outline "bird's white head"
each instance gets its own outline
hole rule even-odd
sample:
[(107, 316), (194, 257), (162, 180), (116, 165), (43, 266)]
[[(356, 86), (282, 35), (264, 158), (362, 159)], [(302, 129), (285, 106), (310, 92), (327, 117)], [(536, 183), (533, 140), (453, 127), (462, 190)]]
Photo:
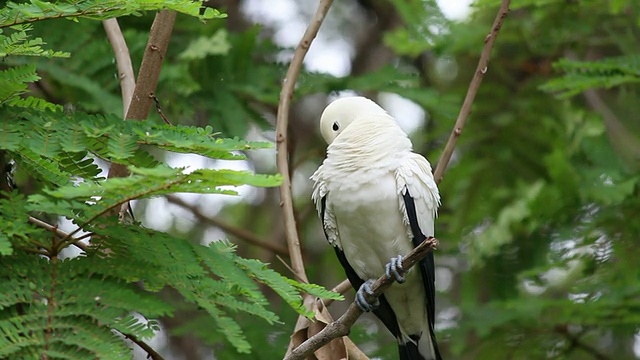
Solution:
[(337, 136), (341, 133), (356, 119), (370, 115), (387, 115), (386, 111), (370, 99), (363, 97), (356, 96), (340, 98), (334, 101), (327, 106), (321, 115), (320, 126), (321, 133), (327, 144), (331, 144)]

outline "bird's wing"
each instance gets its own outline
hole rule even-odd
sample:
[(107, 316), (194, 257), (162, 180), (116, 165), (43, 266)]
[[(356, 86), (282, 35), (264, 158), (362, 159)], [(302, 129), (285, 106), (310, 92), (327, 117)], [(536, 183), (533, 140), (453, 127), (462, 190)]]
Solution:
[[(440, 199), (436, 183), (431, 172), (431, 166), (425, 158), (417, 154), (412, 154), (409, 158), (400, 165), (396, 173), (399, 199), (399, 205), (404, 217), (404, 221), (407, 227), (415, 247), (427, 237), (434, 236), (434, 224)], [(435, 267), (433, 251), (420, 261), (420, 268), (427, 297), (426, 305), (431, 336), (435, 347), (434, 321), (435, 317)]]
[[(437, 213), (437, 209), (440, 203), (440, 198), (437, 186), (433, 177), (430, 164), (423, 156), (412, 153), (405, 161), (403, 161), (396, 171), (397, 191), (400, 196), (399, 205), (404, 217), (404, 221), (410, 230), (410, 235), (417, 237), (421, 234), (427, 237), (434, 236), (434, 224)], [(415, 219), (410, 217), (409, 210), (406, 199), (407, 196), (413, 200), (415, 213)], [(422, 238), (417, 241), (421, 242)]]

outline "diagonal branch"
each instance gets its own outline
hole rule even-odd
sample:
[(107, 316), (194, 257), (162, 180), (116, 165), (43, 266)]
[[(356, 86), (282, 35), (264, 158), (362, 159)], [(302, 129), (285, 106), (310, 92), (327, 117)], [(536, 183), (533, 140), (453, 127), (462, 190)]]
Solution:
[(147, 359), (158, 360), (164, 360), (164, 358), (148, 344), (141, 340), (136, 337), (136, 336), (119, 331), (126, 339), (128, 339), (131, 341), (136, 344), (145, 351), (147, 352)]
[(317, 10), (297, 47), (285, 77), (280, 95), (276, 123), (277, 159), (277, 168), (283, 179), (280, 189), (280, 197), (285, 227), (285, 233), (288, 245), (292, 268), (296, 272), (296, 276), (304, 282), (308, 282), (304, 266), (295, 219), (291, 188), (291, 183), (288, 160), (288, 141), (287, 137), (290, 103), (293, 96), (294, 87), (303, 63), (304, 58), (322, 23), (331, 5), (334, 0), (321, 0)]
[(56, 226), (50, 224), (29, 215), (28, 221), (32, 224), (50, 231), (54, 232), (58, 237), (62, 238), (66, 238), (70, 239), (71, 244), (77, 247), (81, 250), (86, 252), (88, 248), (87, 245), (79, 241), (82, 238), (75, 238), (71, 237), (68, 233), (60, 229)]
[[(312, 354), (316, 350), (330, 342), (330, 341), (339, 337), (348, 335), (352, 326), (363, 312), (354, 302), (350, 304), (349, 308), (340, 318), (329, 324), (322, 330), (318, 333), (304, 342), (283, 359), (285, 360), (301, 360)], [(408, 271), (412, 267), (438, 246), (438, 239), (431, 237), (426, 239), (409, 253), (404, 259), (401, 266)], [(394, 280), (383, 274), (372, 286), (373, 296), (369, 296), (365, 293), (368, 302), (372, 302), (376, 299), (393, 284)]]
[(440, 183), (443, 177), (443, 174), (451, 158), (459, 137), (471, 112), (472, 107), (476, 94), (486, 72), (487, 72), (490, 55), (494, 44), (500, 29), (509, 11), (510, 0), (503, 0), (492, 26), (491, 31), (485, 38), (485, 43), (473, 78), (472, 79), (459, 114), (449, 138), (434, 172), (434, 176), (436, 183)]

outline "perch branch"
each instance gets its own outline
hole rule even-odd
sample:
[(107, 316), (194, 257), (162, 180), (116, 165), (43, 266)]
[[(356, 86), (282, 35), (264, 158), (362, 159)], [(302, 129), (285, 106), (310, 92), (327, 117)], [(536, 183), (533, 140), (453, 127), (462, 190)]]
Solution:
[(276, 244), (269, 243), (251, 232), (241, 228), (236, 227), (212, 217), (206, 215), (197, 207), (186, 202), (177, 196), (173, 195), (167, 195), (166, 197), (168, 201), (192, 212), (197, 219), (208, 224), (219, 228), (229, 234), (245, 241), (251, 244), (265, 249), (282, 256), (288, 256), (288, 253), (287, 249)]
[(279, 100), (276, 123), (277, 160), (277, 168), (283, 179), (280, 189), (280, 197), (285, 227), (285, 232), (291, 260), (291, 266), (299, 279), (308, 282), (304, 266), (296, 225), (292, 197), (287, 148), (288, 144), (287, 133), (288, 127), (290, 103), (292, 98), (295, 84), (303, 63), (304, 58), (324, 19), (334, 0), (321, 0), (311, 22), (306, 30), (295, 51), (284, 80)]
[[(352, 326), (358, 318), (364, 312), (353, 302), (340, 318), (329, 324), (322, 330), (318, 333), (304, 342), (283, 359), (286, 360), (301, 360), (309, 356), (316, 350), (330, 342), (331, 340), (348, 335)], [(406, 256), (402, 263), (402, 267), (407, 270), (412, 267), (438, 246), (438, 239), (431, 237), (426, 239)], [(381, 294), (393, 284), (394, 280), (383, 274), (372, 286), (373, 293), (372, 297), (365, 294), (369, 303), (378, 298)]]
[(435, 169), (434, 176), (436, 183), (440, 183), (443, 177), (443, 174), (451, 158), (459, 137), (471, 112), (472, 106), (479, 87), (488, 68), (489, 59), (495, 41), (502, 25), (509, 11), (510, 0), (503, 0), (492, 26), (491, 31), (484, 39), (485, 44), (482, 51), (475, 73), (470, 84), (462, 106), (452, 131), (441, 156)]

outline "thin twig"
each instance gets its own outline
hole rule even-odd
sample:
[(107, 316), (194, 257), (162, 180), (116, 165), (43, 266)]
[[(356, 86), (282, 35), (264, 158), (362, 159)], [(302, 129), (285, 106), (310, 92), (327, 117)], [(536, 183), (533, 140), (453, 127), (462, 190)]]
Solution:
[(29, 216), (28, 221), (32, 224), (45, 229), (49, 231), (55, 232), (59, 237), (64, 238), (68, 236), (68, 233), (65, 232), (61, 230), (56, 226), (50, 224), (31, 216)]
[(173, 125), (172, 124), (164, 114), (159, 100), (155, 95), (155, 94), (150, 95), (150, 96), (153, 100), (155, 104), (156, 111), (165, 123), (169, 125)]
[(135, 336), (118, 331), (122, 334), (125, 338), (130, 340), (136, 344), (145, 351), (146, 351), (148, 355), (147, 357), (149, 360), (149, 358), (153, 360), (164, 360), (164, 358), (156, 351), (149, 345)]
[(166, 197), (169, 202), (177, 205), (191, 211), (198, 220), (219, 228), (225, 232), (256, 246), (266, 249), (278, 255), (288, 256), (288, 252), (285, 247), (273, 244), (244, 229), (233, 226), (213, 217), (206, 216), (199, 208), (186, 202), (182, 199), (174, 195), (167, 195)]
[[(348, 335), (352, 326), (362, 313), (362, 310), (353, 302), (342, 316), (328, 325), (318, 333), (304, 342), (284, 358), (284, 360), (301, 360), (312, 354), (316, 350), (330, 342), (330, 341), (339, 337)], [(408, 270), (412, 267), (438, 246), (438, 239), (432, 237), (426, 239), (409, 253), (402, 262), (402, 268)], [(387, 289), (393, 284), (394, 279), (383, 275), (372, 284), (373, 295), (369, 296), (365, 293), (368, 302), (373, 302)]]
[[(28, 221), (33, 224), (44, 229), (55, 232), (57, 236), (63, 239), (69, 237), (68, 233), (59, 229), (58, 227), (47, 223), (31, 216), (29, 216)], [(82, 237), (80, 238), (71, 238), (71, 244), (86, 252), (88, 248), (87, 245), (81, 242)]]
[(434, 175), (436, 183), (440, 183), (443, 177), (443, 174), (451, 158), (459, 137), (471, 112), (472, 107), (476, 94), (484, 76), (488, 69), (489, 58), (495, 41), (502, 25), (509, 11), (510, 0), (503, 0), (500, 8), (492, 26), (491, 32), (485, 38), (485, 43), (473, 78), (472, 79), (456, 122), (435, 170)]
[(106, 33), (113, 50), (118, 70), (118, 76), (120, 83), (123, 105), (123, 114), (126, 115), (128, 111), (134, 91), (136, 85), (135, 80), (134, 72), (129, 50), (116, 18), (106, 20), (102, 21)]
[(284, 80), (279, 100), (276, 123), (277, 159), (277, 168), (283, 179), (280, 189), (280, 196), (285, 228), (285, 232), (291, 260), (291, 265), (298, 278), (308, 282), (305, 270), (296, 226), (291, 189), (291, 182), (289, 172), (287, 144), (288, 145), (287, 135), (290, 104), (293, 94), (294, 87), (303, 63), (304, 58), (322, 23), (331, 5), (334, 0), (321, 0), (319, 6), (295, 51)]
[[(294, 277), (296, 277), (296, 273), (295, 272), (291, 267), (281, 256), (277, 255), (276, 256), (276, 257), (285, 268), (291, 272)], [(296, 281), (303, 283), (305, 283), (302, 279), (296, 278)]]

